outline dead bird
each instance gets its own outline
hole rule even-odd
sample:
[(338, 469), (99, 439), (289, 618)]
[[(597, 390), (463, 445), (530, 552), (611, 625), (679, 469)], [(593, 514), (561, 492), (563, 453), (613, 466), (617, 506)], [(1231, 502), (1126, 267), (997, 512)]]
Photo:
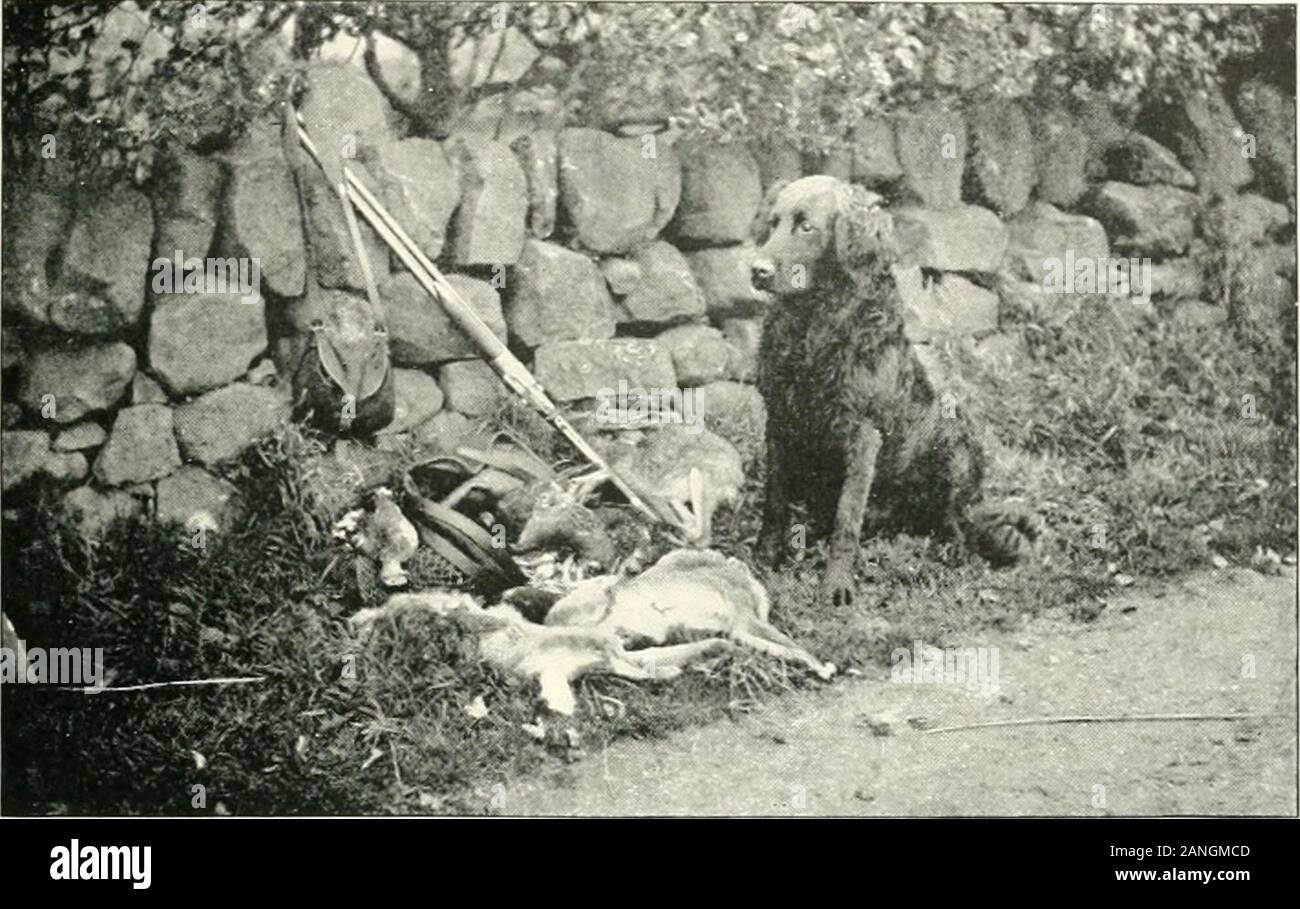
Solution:
[(345, 542), (356, 551), (379, 563), (379, 581), (385, 588), (406, 587), (410, 578), (403, 565), (413, 557), (419, 545), (419, 537), (416, 529), (397, 506), (392, 491), (385, 487), (378, 487), (374, 493), (374, 510), (369, 516), (361, 509), (350, 512), (337, 521), (332, 529), (334, 537)]

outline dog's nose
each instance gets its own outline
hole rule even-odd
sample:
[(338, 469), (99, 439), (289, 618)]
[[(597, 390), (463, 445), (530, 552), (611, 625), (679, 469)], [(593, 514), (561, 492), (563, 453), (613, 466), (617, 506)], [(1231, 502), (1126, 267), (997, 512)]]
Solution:
[(773, 263), (767, 260), (757, 260), (751, 266), (751, 282), (756, 289), (767, 290), (771, 288), (775, 275), (775, 267)]

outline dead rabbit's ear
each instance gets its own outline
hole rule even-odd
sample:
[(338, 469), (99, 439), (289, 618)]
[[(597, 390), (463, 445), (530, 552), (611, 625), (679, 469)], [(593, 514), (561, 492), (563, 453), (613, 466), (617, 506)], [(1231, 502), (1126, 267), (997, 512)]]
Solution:
[(792, 181), (788, 178), (777, 181), (767, 190), (754, 218), (751, 229), (751, 234), (757, 244), (761, 245), (767, 241), (770, 231), (768, 222), (774, 205), (778, 196)]
[(873, 262), (878, 266), (886, 266), (895, 260), (895, 251), (892, 220), (882, 209), (883, 201), (881, 197), (858, 185), (844, 183), (840, 188), (834, 227), (834, 241), (836, 257), (843, 269), (854, 270)]

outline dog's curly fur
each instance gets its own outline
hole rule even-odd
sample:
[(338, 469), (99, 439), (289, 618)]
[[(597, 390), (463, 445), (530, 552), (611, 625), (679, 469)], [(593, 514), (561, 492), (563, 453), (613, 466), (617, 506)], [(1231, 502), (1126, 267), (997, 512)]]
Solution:
[[(996, 562), (1015, 558), (1029, 529), (1013, 527), (1003, 517), (974, 513), (985, 462), (965, 414), (937, 395), (904, 332), (902, 303), (890, 269), (895, 260), (892, 220), (874, 193), (829, 177), (807, 177), (770, 192), (755, 228), (762, 247), (753, 267), (755, 285), (774, 293), (760, 341), (758, 386), (767, 406), (767, 481), (761, 548), (775, 563), (789, 548), (794, 507), (805, 507), (809, 542), (830, 535), (830, 554), (823, 591), (838, 603), (851, 598), (853, 561), (861, 534), (912, 533), (971, 540)], [(1004, 525), (1012, 533), (975, 533)]]

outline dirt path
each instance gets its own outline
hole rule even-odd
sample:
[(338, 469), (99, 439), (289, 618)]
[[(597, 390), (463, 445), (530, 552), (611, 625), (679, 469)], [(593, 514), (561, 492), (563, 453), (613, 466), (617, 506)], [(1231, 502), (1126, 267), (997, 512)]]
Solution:
[[(1296, 810), (1296, 580), (1293, 568), (1279, 578), (1236, 569), (1198, 575), (1154, 593), (1146, 591), (1114, 600), (1097, 621), (1086, 626), (1063, 620), (1039, 620), (1023, 631), (965, 643), (998, 649), (998, 691), (990, 693), (958, 684), (891, 684), (888, 671), (781, 701), (757, 714), (651, 742), (623, 742), (543, 779), (520, 782), (509, 794), (508, 813), (539, 815), (1036, 815), (1294, 814)], [(1052, 715), (1150, 713), (1275, 713), (1283, 715), (1255, 720), (1028, 726), (925, 734), (908, 720), (921, 717), (926, 727)]]

